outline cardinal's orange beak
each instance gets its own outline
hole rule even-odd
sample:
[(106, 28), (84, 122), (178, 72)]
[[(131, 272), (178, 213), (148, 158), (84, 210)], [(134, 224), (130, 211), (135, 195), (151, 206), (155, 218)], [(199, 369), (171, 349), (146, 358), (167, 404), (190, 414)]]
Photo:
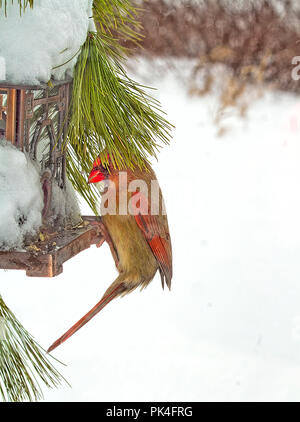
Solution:
[(105, 178), (104, 174), (98, 169), (93, 169), (90, 173), (88, 180), (89, 185), (90, 184), (93, 183), (97, 183), (103, 181)]

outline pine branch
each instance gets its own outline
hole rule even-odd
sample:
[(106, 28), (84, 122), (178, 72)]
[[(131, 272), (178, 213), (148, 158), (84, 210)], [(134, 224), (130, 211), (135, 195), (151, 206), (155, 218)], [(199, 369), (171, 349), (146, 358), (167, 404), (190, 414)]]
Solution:
[(145, 92), (144, 87), (129, 78), (121, 65), (122, 56), (112, 46), (110, 37), (91, 32), (82, 48), (77, 62), (74, 74), (70, 123), (69, 121), (68, 146), (68, 175), (77, 191), (84, 197), (96, 213), (96, 193), (91, 186), (86, 183), (87, 175), (95, 158), (100, 155), (103, 162), (107, 162), (107, 157), (104, 151), (108, 152), (115, 166), (119, 168), (131, 167), (135, 165), (142, 167), (149, 156), (156, 157), (161, 145), (169, 143), (171, 126), (162, 115), (159, 102), (154, 99)]
[(52, 365), (50, 361), (46, 356), (44, 350), (35, 342), (33, 338), (18, 321), (14, 315), (8, 308), (0, 295), (0, 395), (3, 401), (11, 401), (15, 402), (22, 401), (34, 401), (42, 398), (43, 396), (41, 388), (39, 384), (41, 382), (50, 388), (58, 386), (62, 381), (66, 381)]
[(137, 18), (139, 13), (141, 10), (134, 6), (133, 5), (131, 0), (94, 0), (93, 5), (93, 17), (96, 24), (98, 33), (102, 36), (109, 36), (111, 46), (118, 51), (124, 51), (125, 49), (119, 44), (119, 39), (127, 40), (137, 44), (142, 38), (141, 31), (142, 27)]

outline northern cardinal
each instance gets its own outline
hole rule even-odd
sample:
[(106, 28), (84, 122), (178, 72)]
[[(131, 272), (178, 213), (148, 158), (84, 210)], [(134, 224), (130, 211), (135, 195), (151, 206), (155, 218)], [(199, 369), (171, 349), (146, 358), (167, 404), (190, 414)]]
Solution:
[[(112, 212), (108, 212), (102, 216), (102, 222), (100, 228), (103, 239), (107, 241), (111, 249), (119, 275), (106, 291), (100, 301), (81, 319), (52, 345), (48, 350), (49, 353), (70, 337), (91, 319), (113, 299), (119, 296), (127, 294), (138, 287), (145, 288), (152, 280), (159, 269), (163, 288), (165, 282), (170, 290), (172, 275), (172, 249), (167, 217), (164, 211), (163, 200), (156, 176), (150, 165), (146, 163), (143, 170), (138, 168), (122, 170), (115, 169), (109, 157), (108, 158), (109, 164), (104, 165), (98, 157), (89, 176), (89, 183), (96, 183), (99, 188), (105, 181), (108, 186), (102, 195), (101, 208), (107, 203), (114, 200), (116, 205)], [(134, 205), (132, 212), (128, 212), (127, 204), (131, 201)], [(135, 189), (138, 184), (142, 184), (142, 188)], [(153, 213), (153, 204), (155, 209)]]

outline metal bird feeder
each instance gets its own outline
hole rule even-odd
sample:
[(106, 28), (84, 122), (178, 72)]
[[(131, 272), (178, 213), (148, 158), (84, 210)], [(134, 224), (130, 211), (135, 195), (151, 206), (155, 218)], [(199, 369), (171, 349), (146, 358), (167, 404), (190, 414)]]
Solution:
[[(42, 213), (44, 234), (30, 244), (21, 251), (0, 251), (0, 269), (24, 269), (28, 276), (51, 277), (61, 274), (63, 263), (85, 249), (102, 240), (97, 227), (98, 217), (82, 217), (82, 221), (75, 227), (57, 227), (57, 223), (51, 214), (51, 204), (54, 199), (55, 191), (52, 186), (56, 184), (63, 192), (66, 188), (66, 155), (62, 147), (68, 130), (68, 114), (70, 101), (71, 79), (52, 83), (51, 87), (46, 84), (36, 86), (14, 85), (6, 83), (0, 83), (0, 139), (4, 138), (21, 151), (28, 154), (32, 160), (39, 161), (42, 170), (41, 177), (41, 185), (44, 197), (44, 208)], [(42, 146), (47, 153), (38, 159), (38, 149)]]

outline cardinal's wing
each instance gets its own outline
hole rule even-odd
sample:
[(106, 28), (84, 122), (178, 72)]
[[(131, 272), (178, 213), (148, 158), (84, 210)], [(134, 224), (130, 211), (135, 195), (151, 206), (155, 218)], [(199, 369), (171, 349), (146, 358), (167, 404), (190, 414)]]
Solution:
[(151, 215), (149, 214), (143, 215), (139, 213), (134, 217), (145, 238), (158, 262), (163, 288), (165, 281), (170, 290), (172, 275), (172, 250), (171, 241), (168, 224), (167, 216), (162, 214), (156, 215)]

